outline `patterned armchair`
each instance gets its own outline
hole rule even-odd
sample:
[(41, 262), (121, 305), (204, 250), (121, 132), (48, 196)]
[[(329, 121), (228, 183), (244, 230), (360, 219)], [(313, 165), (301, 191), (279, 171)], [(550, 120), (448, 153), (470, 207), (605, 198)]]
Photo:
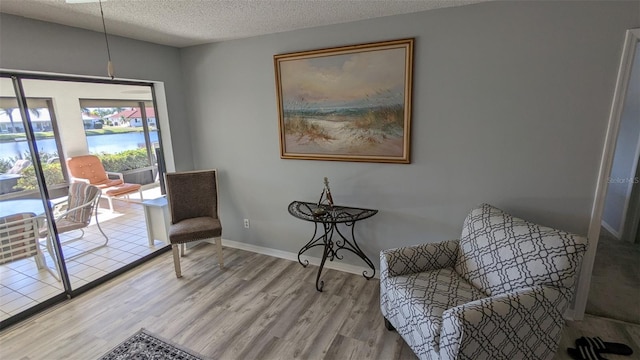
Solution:
[(420, 359), (532, 359), (552, 359), (559, 343), (564, 323), (563, 314), (572, 299), (575, 280), (587, 243), (586, 239), (563, 231), (537, 225), (512, 216), (490, 205), (484, 204), (470, 212), (464, 222), (461, 239), (382, 251), (380, 255), (381, 267), (381, 309), (387, 328), (391, 330), (395, 328)]

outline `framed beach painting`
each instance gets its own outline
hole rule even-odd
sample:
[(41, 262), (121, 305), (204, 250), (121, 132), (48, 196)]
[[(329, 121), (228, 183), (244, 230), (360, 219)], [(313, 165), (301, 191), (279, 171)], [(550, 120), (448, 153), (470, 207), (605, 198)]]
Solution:
[(401, 163), (410, 163), (410, 139), (413, 39), (397, 40), (276, 55), (274, 59), (278, 107), (281, 159), (295, 159)]

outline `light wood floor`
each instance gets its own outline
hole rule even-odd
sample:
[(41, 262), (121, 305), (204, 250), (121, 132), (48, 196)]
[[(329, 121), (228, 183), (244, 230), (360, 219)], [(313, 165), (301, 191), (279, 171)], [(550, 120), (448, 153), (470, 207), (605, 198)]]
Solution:
[[(367, 280), (360, 276), (327, 269), (324, 274), (325, 291), (319, 294), (314, 288), (316, 267), (303, 268), (295, 262), (234, 249), (224, 248), (226, 270), (219, 271), (213, 245), (202, 244), (190, 251), (182, 260), (183, 279), (175, 279), (170, 251), (114, 280), (0, 333), (0, 359), (95, 359), (143, 327), (155, 333), (213, 359), (416, 359), (399, 335), (385, 330), (379, 308), (379, 283), (377, 279)], [(564, 350), (577, 336), (597, 334), (609, 340), (618, 340), (632, 345), (638, 354), (640, 346), (640, 326), (589, 317), (586, 321), (572, 323), (567, 327), (557, 359), (568, 359)], [(627, 357), (607, 356), (611, 359), (631, 359)]]

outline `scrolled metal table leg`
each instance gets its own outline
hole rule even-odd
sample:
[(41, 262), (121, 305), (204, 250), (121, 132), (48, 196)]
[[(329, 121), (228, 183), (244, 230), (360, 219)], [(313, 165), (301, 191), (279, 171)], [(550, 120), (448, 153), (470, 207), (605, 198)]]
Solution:
[(331, 240), (326, 236), (330, 236), (329, 235), (325, 226), (325, 237), (324, 242), (325, 240), (323, 255), (318, 271), (316, 281), (316, 287), (317, 291), (321, 292), (323, 291), (324, 281), (321, 281), (320, 279), (323, 268), (329, 253)]
[(373, 263), (359, 247), (355, 238), (355, 223), (354, 223), (351, 229), (352, 234), (351, 235), (353, 242), (354, 247), (356, 250), (356, 254), (371, 268), (372, 272), (371, 276), (367, 276), (367, 271), (366, 270), (362, 273), (364, 277), (368, 280), (374, 277), (375, 275), (375, 267)]
[(308, 266), (309, 262), (306, 258), (304, 262), (303, 262), (300, 257), (302, 254), (312, 247), (314, 247), (314, 245), (319, 239), (320, 238), (316, 239), (317, 229), (317, 222), (315, 225), (314, 232), (312, 236), (310, 241), (299, 250), (298, 255), (298, 260), (301, 265), (306, 268)]
[[(351, 228), (351, 241), (344, 236), (340, 230), (336, 226), (336, 231), (342, 240), (338, 244), (338, 248), (335, 252), (336, 254), (340, 250), (346, 250), (351, 252), (359, 257), (370, 267), (372, 271), (371, 275), (367, 275), (368, 270), (363, 271), (362, 275), (368, 280), (375, 276), (375, 267), (373, 263), (366, 255), (358, 245), (355, 236), (355, 222), (351, 223), (346, 223), (345, 225)], [(340, 259), (341, 257), (336, 256)]]

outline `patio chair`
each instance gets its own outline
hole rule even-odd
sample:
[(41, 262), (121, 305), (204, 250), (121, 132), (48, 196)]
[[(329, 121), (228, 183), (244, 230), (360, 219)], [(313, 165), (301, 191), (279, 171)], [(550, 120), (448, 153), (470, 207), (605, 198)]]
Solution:
[(30, 166), (31, 164), (30, 160), (24, 159), (20, 159), (15, 162), (12, 168), (7, 171), (6, 174), (21, 174), (23, 170)]
[[(110, 172), (106, 172), (100, 160), (96, 155), (81, 155), (83, 156), (71, 157), (66, 160), (68, 170), (70, 174), (72, 182), (84, 182), (98, 187), (102, 193), (108, 200), (110, 210), (114, 213), (113, 198), (124, 198), (129, 199), (129, 195), (138, 191), (142, 201), (143, 197), (140, 184), (135, 184), (125, 183), (123, 177), (122, 173)], [(110, 175), (118, 178), (116, 179), (109, 178)]]
[[(84, 229), (89, 226), (92, 214), (95, 214), (95, 222), (99, 231), (105, 239), (105, 242), (64, 259), (68, 260), (95, 250), (107, 245), (109, 239), (100, 226), (98, 219), (98, 205), (101, 194), (100, 190), (95, 186), (83, 183), (71, 183), (69, 189), (69, 195), (66, 203), (57, 204), (54, 210), (55, 221), (58, 234), (62, 234), (68, 232), (76, 230), (80, 230), (81, 236), (60, 243), (67, 244), (83, 239), (85, 234)], [(52, 253), (51, 239), (47, 225), (40, 228), (39, 235), (42, 238), (47, 237), (47, 250)]]
[(0, 217), (0, 264), (4, 264), (30, 257), (34, 257), (38, 269), (45, 269), (51, 273), (57, 280), (60, 280), (60, 276), (47, 266), (43, 253), (40, 248), (40, 244), (38, 240), (38, 217), (32, 213), (19, 213)]
[(186, 243), (211, 238), (215, 238), (220, 269), (224, 267), (221, 239), (222, 228), (219, 216), (217, 170), (212, 170), (166, 173), (166, 182), (167, 194), (171, 215), (171, 224), (169, 228), (169, 239), (172, 247), (176, 277), (181, 278), (180, 261), (179, 257), (184, 255), (186, 248)]

